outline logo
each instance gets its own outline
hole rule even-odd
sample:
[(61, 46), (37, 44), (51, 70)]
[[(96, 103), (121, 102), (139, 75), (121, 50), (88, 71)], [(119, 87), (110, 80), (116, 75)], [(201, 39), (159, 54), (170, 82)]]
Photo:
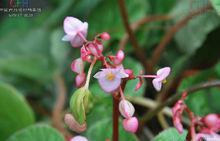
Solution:
[(9, 6), (9, 8), (28, 8), (29, 6), (29, 0), (8, 0)]

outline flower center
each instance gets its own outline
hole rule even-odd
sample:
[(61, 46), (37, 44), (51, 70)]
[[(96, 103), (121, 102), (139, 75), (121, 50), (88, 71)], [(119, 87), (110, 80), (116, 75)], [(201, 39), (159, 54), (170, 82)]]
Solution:
[(106, 79), (110, 81), (114, 79), (115, 78), (115, 74), (114, 74), (111, 72), (110, 72), (106, 75)]
[(161, 82), (164, 84), (168, 81), (165, 79)]

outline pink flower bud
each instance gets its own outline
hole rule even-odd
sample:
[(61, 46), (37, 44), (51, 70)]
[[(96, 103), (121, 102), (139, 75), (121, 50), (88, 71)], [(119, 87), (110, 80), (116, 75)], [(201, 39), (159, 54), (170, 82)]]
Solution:
[(133, 117), (129, 119), (124, 119), (123, 122), (123, 128), (127, 131), (133, 133), (135, 133), (137, 131), (138, 127), (138, 121), (136, 117)]
[(215, 128), (216, 126), (220, 127), (219, 123), (220, 125), (220, 119), (217, 114), (209, 114), (202, 119), (207, 127), (211, 128)]
[(80, 135), (74, 137), (69, 141), (88, 141), (87, 138), (86, 138), (82, 136), (78, 136)]
[(121, 100), (119, 104), (119, 110), (122, 116), (128, 119), (132, 117), (135, 111), (134, 107), (129, 101), (125, 100)]
[(116, 58), (114, 59), (114, 63), (117, 65), (121, 64), (124, 59), (125, 55), (124, 57), (124, 52), (121, 50), (119, 50), (116, 55)]
[(139, 82), (136, 84), (135, 91), (139, 90), (143, 84), (143, 79), (141, 78), (139, 78)]
[(82, 74), (78, 74), (75, 79), (76, 87), (78, 87), (78, 88), (83, 86), (85, 84), (86, 78), (86, 74), (84, 73), (80, 73)]
[(126, 72), (129, 76), (129, 78), (133, 78), (134, 77), (133, 70), (129, 69), (125, 69), (124, 72), (125, 70), (125, 74)]
[(110, 36), (107, 32), (103, 32), (100, 36), (101, 39), (104, 40), (110, 40)]
[(79, 124), (71, 114), (65, 114), (64, 121), (69, 128), (74, 131), (78, 133), (80, 133), (86, 130), (87, 126), (86, 127), (86, 123), (85, 123), (81, 125)]
[(79, 73), (79, 74), (84, 72), (84, 66), (83, 62), (81, 58), (77, 58), (79, 59), (76, 59), (72, 62), (71, 67), (72, 71), (78, 73)]

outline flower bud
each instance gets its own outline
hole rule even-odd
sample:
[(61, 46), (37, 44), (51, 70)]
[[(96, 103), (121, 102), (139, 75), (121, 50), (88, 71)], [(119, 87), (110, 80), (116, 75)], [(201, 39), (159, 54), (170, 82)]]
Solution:
[(104, 40), (110, 40), (110, 36), (107, 32), (103, 32), (100, 36), (101, 39)]
[(65, 114), (64, 121), (69, 128), (74, 131), (78, 133), (80, 133), (86, 130), (87, 126), (86, 127), (86, 123), (85, 123), (81, 125), (79, 124), (71, 114)]
[(116, 58), (114, 59), (114, 63), (117, 65), (121, 64), (124, 59), (125, 55), (124, 57), (124, 52), (121, 50), (119, 50), (116, 55)]
[(207, 127), (212, 128), (217, 126), (218, 125), (219, 127), (220, 121), (220, 120), (217, 114), (209, 114), (202, 119)]
[(128, 119), (132, 117), (135, 111), (134, 107), (129, 101), (125, 100), (121, 100), (119, 104), (119, 110), (122, 116)]
[(84, 66), (83, 62), (81, 58), (77, 58), (79, 59), (76, 59), (72, 62), (71, 67), (72, 71), (77, 73), (80, 74), (84, 72)]
[(74, 137), (69, 141), (88, 141), (87, 138), (86, 138), (82, 136), (78, 136), (80, 135)]
[(142, 86), (143, 84), (143, 79), (141, 78), (139, 78), (139, 80), (137, 84), (136, 83), (135, 91), (139, 90)]
[(78, 88), (82, 87), (85, 83), (86, 79), (86, 74), (84, 73), (80, 73), (82, 74), (78, 74), (75, 79), (76, 87)]
[(72, 96), (71, 95), (70, 104), (70, 109), (76, 121), (81, 125), (85, 123), (86, 119), (86, 114), (89, 110), (91, 107), (91, 103), (88, 102), (91, 102), (91, 93), (87, 88), (83, 87), (82, 87), (80, 88), (74, 92)]
[(124, 119), (123, 122), (123, 128), (127, 131), (133, 133), (135, 133), (137, 131), (138, 127), (138, 121), (136, 117), (133, 117), (129, 119)]
[(129, 78), (133, 78), (134, 77), (133, 70), (129, 69), (125, 69), (125, 71), (124, 69), (125, 73), (129, 75)]

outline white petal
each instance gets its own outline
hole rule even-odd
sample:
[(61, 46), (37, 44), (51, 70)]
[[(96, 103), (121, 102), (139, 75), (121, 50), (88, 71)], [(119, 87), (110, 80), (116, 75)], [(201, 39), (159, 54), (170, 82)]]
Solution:
[(65, 35), (62, 39), (62, 41), (71, 41), (74, 37), (75, 36)]
[(83, 27), (83, 23), (79, 20), (77, 18), (71, 17), (66, 17), (64, 20), (64, 30), (66, 34), (72, 35), (76, 35), (77, 31), (81, 29)]
[(115, 79), (110, 81), (106, 79), (106, 77), (99, 79), (98, 80), (101, 87), (105, 92), (109, 93), (113, 92), (118, 89), (121, 83), (121, 79), (119, 78), (115, 78)]
[(153, 79), (152, 83), (154, 87), (157, 91), (160, 91), (162, 87), (162, 82), (160, 81), (157, 80), (159, 79)]

